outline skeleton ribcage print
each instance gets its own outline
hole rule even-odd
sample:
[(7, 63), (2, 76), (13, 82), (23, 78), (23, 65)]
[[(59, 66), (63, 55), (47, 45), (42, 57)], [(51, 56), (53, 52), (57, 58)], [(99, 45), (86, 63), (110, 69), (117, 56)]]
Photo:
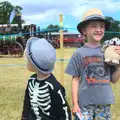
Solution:
[(50, 115), (50, 112), (48, 112), (51, 107), (51, 99), (49, 91), (49, 87), (51, 87), (52, 90), (53, 88), (52, 84), (51, 84), (47, 82), (46, 82), (41, 86), (39, 82), (35, 82), (35, 78), (30, 78), (32, 79), (30, 83), (29, 81), (28, 90), (29, 90), (30, 102), (33, 110), (37, 118), (37, 120), (41, 120), (42, 118), (40, 117), (39, 108), (42, 112), (43, 113), (48, 116)]

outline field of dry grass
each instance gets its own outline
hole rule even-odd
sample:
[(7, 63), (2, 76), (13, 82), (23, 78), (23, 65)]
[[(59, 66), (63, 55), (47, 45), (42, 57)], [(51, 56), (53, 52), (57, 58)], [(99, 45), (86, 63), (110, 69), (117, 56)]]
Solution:
[[(25, 61), (21, 58), (16, 58), (18, 59), (6, 57), (0, 56), (0, 120), (20, 120), (21, 113), (23, 101), (24, 92), (29, 76), (33, 73), (28, 72), (23, 64), (25, 64)], [(120, 120), (120, 82), (116, 83), (118, 84), (112, 85), (112, 86), (116, 100), (116, 101), (115, 105), (112, 106), (113, 118), (113, 120)], [(70, 91), (71, 85), (71, 76), (64, 74), (64, 85), (66, 89), (67, 99), (71, 107), (71, 89)], [(53, 72), (59, 81), (60, 81), (60, 62), (56, 62), (55, 68)], [(66, 59), (69, 59), (75, 49), (67, 49), (69, 48), (65, 49), (64, 54)], [(57, 58), (60, 58), (60, 52), (61, 51), (57, 50)], [(68, 62), (64, 62), (64, 68), (65, 68)], [(13, 66), (13, 64), (18, 64), (15, 66)], [(7, 64), (8, 64), (8, 66), (4, 66)]]

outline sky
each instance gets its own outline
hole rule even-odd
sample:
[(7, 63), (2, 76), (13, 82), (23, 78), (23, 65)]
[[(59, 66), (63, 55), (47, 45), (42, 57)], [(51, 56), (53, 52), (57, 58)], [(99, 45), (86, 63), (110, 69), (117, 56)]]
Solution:
[(55, 25), (59, 25), (59, 15), (62, 14), (63, 14), (63, 22), (64, 28), (69, 28), (68, 31), (78, 32), (77, 31), (76, 26), (81, 20), (82, 14), (87, 10), (91, 8), (97, 8), (101, 10), (103, 12), (104, 16), (108, 16), (112, 17), (116, 20), (120, 20), (120, 0), (17, 0), (17, 3), (16, 0), (7, 0), (10, 2), (14, 5), (18, 5), (22, 7), (23, 8), (22, 13), (22, 17), (25, 21), (26, 23), (30, 24), (37, 24), (35, 25), (40, 26), (41, 29), (46, 27), (51, 24)]

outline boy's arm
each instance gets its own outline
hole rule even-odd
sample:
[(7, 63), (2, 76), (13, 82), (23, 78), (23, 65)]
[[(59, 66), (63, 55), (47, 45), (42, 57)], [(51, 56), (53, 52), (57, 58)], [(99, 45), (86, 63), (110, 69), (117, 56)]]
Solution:
[(72, 95), (73, 109), (72, 113), (73, 111), (73, 113), (78, 112), (79, 112), (80, 109), (78, 103), (78, 95), (79, 81), (79, 77), (77, 77), (73, 76), (72, 81)]
[(120, 66), (117, 66), (117, 70), (116, 68), (115, 72), (113, 72), (112, 77), (112, 83), (116, 84), (115, 83), (120, 79)]
[(56, 117), (57, 115), (60, 119), (61, 120), (72, 120), (70, 107), (69, 106), (67, 101), (65, 97), (65, 90), (63, 87), (61, 88), (56, 92), (55, 91), (54, 99), (55, 99), (54, 103), (56, 106), (55, 110), (56, 108), (55, 112), (56, 111), (55, 115), (56, 113)]
[(22, 116), (21, 120), (28, 120), (28, 116), (30, 111), (30, 101), (28, 89), (28, 85), (25, 91), (25, 95), (24, 98), (23, 107)]

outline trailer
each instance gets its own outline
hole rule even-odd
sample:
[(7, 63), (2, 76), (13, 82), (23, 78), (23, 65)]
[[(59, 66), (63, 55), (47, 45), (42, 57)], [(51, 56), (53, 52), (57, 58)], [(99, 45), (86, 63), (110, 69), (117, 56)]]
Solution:
[[(85, 40), (84, 36), (79, 33), (69, 32), (63, 32), (63, 43), (64, 47), (69, 47), (67, 46), (72, 47), (79, 47), (83, 45)], [(55, 48), (60, 48), (60, 32), (52, 32), (50, 33), (49, 34), (49, 38), (48, 39)]]

